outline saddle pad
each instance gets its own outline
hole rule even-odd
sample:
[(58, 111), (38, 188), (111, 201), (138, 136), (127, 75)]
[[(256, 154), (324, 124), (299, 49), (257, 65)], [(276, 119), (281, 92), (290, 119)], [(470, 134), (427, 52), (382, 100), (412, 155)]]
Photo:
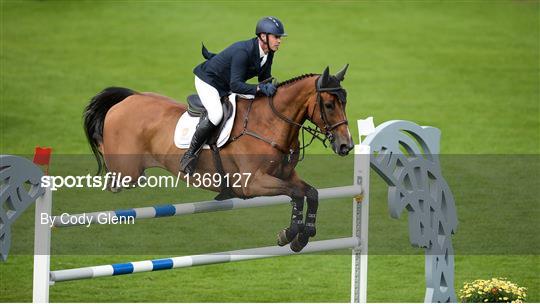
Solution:
[[(174, 134), (174, 142), (176, 146), (181, 149), (187, 149), (189, 146), (197, 125), (201, 117), (193, 117), (189, 115), (187, 111), (180, 117), (177, 123)], [(229, 97), (229, 99), (232, 105), (232, 113), (231, 117), (227, 120), (224, 127), (221, 132), (217, 141), (217, 146), (220, 147), (226, 144), (230, 136), (234, 123), (236, 112), (236, 94), (232, 93)], [(206, 143), (202, 149), (209, 149), (210, 147)]]

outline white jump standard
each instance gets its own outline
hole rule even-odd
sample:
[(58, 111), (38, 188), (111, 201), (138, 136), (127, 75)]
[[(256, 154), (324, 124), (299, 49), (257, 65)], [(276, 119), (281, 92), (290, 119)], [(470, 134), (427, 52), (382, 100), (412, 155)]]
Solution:
[[(373, 130), (368, 130), (371, 120), (359, 121), (360, 135), (368, 135), (360, 145), (355, 146), (355, 154), (352, 186), (319, 189), (319, 199), (340, 198), (344, 197), (353, 198), (353, 232), (351, 237), (310, 242), (301, 252), (295, 253), (288, 247), (274, 246), (198, 255), (50, 271), (50, 247), (51, 227), (40, 223), (41, 213), (52, 215), (52, 193), (50, 188), (42, 188), (39, 182), (43, 172), (28, 160), (20, 157), (5, 155), (0, 156), (0, 179), (3, 183), (0, 193), (0, 252), (3, 260), (7, 259), (11, 240), (11, 225), (31, 203), (36, 202), (34, 258), (34, 279), (33, 302), (49, 302), (49, 286), (57, 282), (180, 268), (219, 263), (223, 263), (352, 248), (351, 303), (364, 303), (367, 299), (367, 273), (370, 165), (388, 184), (388, 204), (391, 217), (398, 218), (405, 209), (408, 213), (410, 241), (413, 246), (425, 249), (425, 265), (426, 283), (425, 302), (457, 302), (454, 287), (454, 255), (451, 238), (457, 227), (457, 218), (453, 196), (441, 173), (438, 156), (439, 150), (440, 131), (432, 127), (422, 127), (408, 121), (390, 121), (382, 124)], [(138, 219), (186, 215), (205, 212), (223, 211), (288, 203), (291, 198), (284, 196), (271, 197), (261, 197), (245, 200), (240, 199), (164, 205), (113, 211), (94, 212), (86, 215), (94, 215), (91, 223), (98, 223), (96, 219), (99, 214), (122, 217), (133, 216)], [(54, 226), (59, 228), (90, 223), (63, 224), (55, 220)], [(25, 183), (31, 184), (30, 190), (25, 189)]]

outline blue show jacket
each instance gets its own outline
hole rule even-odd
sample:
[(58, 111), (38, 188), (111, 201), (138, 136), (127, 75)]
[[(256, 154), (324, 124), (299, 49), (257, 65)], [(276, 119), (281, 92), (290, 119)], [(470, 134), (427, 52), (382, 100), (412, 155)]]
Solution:
[(218, 54), (209, 53), (203, 46), (203, 55), (207, 60), (194, 68), (193, 73), (202, 80), (218, 90), (220, 97), (226, 96), (232, 92), (237, 93), (255, 95), (257, 86), (253, 84), (246, 84), (247, 80), (257, 76), (259, 83), (271, 77), (271, 68), (274, 52), (270, 52), (264, 65), (260, 67), (261, 59), (259, 52), (258, 38), (254, 38), (249, 40), (237, 42), (231, 45)]

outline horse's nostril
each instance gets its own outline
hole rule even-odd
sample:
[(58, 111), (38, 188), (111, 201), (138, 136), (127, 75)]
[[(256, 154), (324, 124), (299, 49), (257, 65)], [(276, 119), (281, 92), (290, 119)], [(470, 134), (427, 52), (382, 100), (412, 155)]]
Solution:
[(345, 144), (341, 144), (340, 147), (340, 154), (342, 154), (343, 155), (348, 153), (351, 149), (349, 146), (350, 145)]

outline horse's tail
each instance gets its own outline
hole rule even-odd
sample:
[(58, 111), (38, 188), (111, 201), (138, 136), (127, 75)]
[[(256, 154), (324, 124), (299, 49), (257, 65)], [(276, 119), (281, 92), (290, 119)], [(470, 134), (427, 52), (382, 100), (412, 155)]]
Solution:
[(108, 87), (92, 98), (86, 108), (83, 114), (84, 120), (84, 128), (87, 139), (98, 164), (97, 176), (101, 174), (105, 164), (103, 158), (103, 156), (98, 147), (103, 140), (103, 128), (105, 117), (109, 109), (126, 98), (137, 93), (137, 92), (126, 88), (116, 87)]

